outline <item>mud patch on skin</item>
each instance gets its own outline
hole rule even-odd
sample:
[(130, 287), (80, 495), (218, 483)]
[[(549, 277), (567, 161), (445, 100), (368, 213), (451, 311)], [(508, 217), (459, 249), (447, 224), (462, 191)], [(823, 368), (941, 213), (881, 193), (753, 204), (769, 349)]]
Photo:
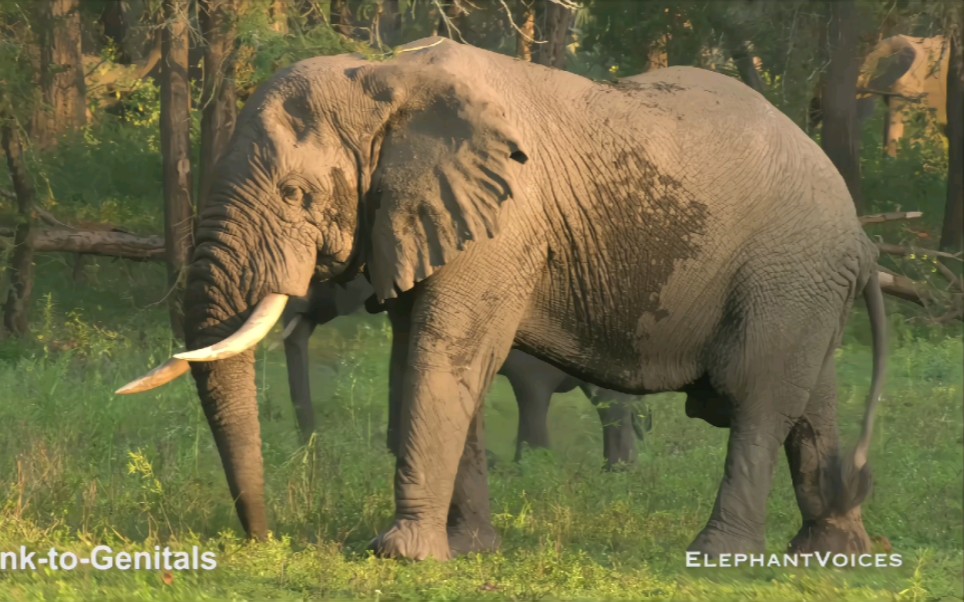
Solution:
[(644, 83), (626, 79), (628, 80), (617, 80), (614, 86), (620, 89), (638, 91), (654, 91), (668, 93), (685, 91), (687, 88), (681, 85), (672, 82), (658, 81)]
[(549, 285), (561, 293), (550, 298), (549, 310), (559, 322), (560, 332), (568, 333), (579, 341), (579, 348), (592, 351), (582, 364), (595, 365), (606, 372), (601, 380), (630, 388), (645, 387), (637, 368), (627, 371), (617, 368), (626, 364), (626, 352), (643, 354), (640, 343), (674, 317), (674, 307), (662, 299), (666, 285), (684, 262), (699, 257), (710, 214), (709, 208), (674, 174), (637, 143), (626, 141), (622, 151), (595, 163), (600, 168), (595, 178), (583, 180), (584, 189), (577, 188), (575, 183), (557, 180), (553, 195), (562, 199), (576, 195), (576, 202), (559, 203), (558, 243), (553, 245), (553, 282)]

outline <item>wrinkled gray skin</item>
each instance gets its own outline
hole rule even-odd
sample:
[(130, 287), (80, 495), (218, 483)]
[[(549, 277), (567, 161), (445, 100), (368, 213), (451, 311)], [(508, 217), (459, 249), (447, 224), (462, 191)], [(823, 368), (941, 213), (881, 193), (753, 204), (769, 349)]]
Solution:
[[(185, 300), (187, 347), (205, 348), (233, 333), (261, 300), (272, 293), (304, 297), (313, 279), (350, 278), (361, 266), (393, 321), (399, 397), (394, 525), (372, 543), (379, 555), (417, 559), (450, 557), (450, 550), (482, 549), (497, 542), (490, 520), (481, 402), (489, 385), (513, 346), (598, 386), (633, 394), (686, 390), (694, 413), (721, 417), (730, 430), (723, 477), (710, 518), (690, 549), (709, 554), (763, 550), (767, 499), (782, 446), (787, 457), (803, 523), (791, 546), (794, 550), (864, 551), (870, 546), (859, 511), (871, 479), (865, 456), (883, 371), (884, 316), (876, 271), (876, 248), (863, 232), (843, 180), (820, 148), (765, 99), (735, 79), (695, 68), (664, 68), (619, 85), (605, 84), (438, 38), (413, 42), (389, 62), (371, 63), (358, 56), (321, 57), (296, 63), (260, 87), (240, 114), (230, 148), (217, 166), (211, 195), (201, 212)], [(267, 531), (253, 351), (191, 367), (242, 523), (248, 534), (261, 539)], [(855, 298), (863, 294), (875, 340), (875, 365), (864, 428), (855, 453), (839, 449), (834, 354)]]
[[(549, 444), (547, 419), (550, 399), (554, 393), (567, 393), (579, 387), (597, 409), (603, 428), (603, 453), (608, 469), (634, 462), (636, 454), (635, 438), (644, 439), (644, 433), (652, 428), (652, 417), (647, 407), (641, 422), (633, 407), (638, 397), (598, 387), (570, 376), (553, 366), (518, 350), (512, 350), (498, 372), (509, 380), (517, 401), (519, 416), (516, 451), (516, 460), (520, 459), (525, 448), (547, 448)], [(343, 287), (329, 281), (313, 284), (307, 298), (290, 299), (283, 316), (286, 332), (296, 315), (300, 318), (285, 339), (285, 352), (289, 386), (302, 440), (306, 442), (316, 428), (310, 390), (308, 342), (315, 329), (339, 316), (351, 314), (361, 309), (374, 292), (365, 278), (356, 278)], [(388, 436), (390, 442), (395, 435), (390, 428)], [(393, 414), (392, 427), (397, 419), (397, 409)], [(396, 371), (405, 367), (394, 366), (391, 370)]]

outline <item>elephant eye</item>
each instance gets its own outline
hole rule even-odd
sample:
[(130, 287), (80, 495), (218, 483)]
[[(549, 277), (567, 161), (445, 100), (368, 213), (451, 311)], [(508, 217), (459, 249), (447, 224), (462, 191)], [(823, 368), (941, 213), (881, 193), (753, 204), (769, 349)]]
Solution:
[(299, 203), (302, 201), (304, 195), (303, 190), (298, 186), (289, 184), (282, 186), (281, 190), (282, 196), (286, 202), (294, 204)]

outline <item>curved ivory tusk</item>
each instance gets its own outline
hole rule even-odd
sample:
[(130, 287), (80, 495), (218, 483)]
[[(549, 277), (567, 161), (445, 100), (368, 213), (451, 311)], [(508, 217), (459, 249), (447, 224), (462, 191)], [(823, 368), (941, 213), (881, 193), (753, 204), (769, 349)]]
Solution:
[(292, 318), (284, 329), (282, 335), (283, 339), (287, 339), (293, 333), (295, 329), (300, 323), (302, 319), (301, 315), (299, 314)]
[(152, 370), (142, 377), (133, 381), (115, 391), (115, 394), (124, 395), (139, 393), (159, 387), (168, 383), (178, 378), (184, 374), (189, 370), (190, 366), (188, 362), (183, 359), (172, 358), (163, 364)]
[(239, 354), (254, 346), (264, 338), (282, 315), (288, 300), (288, 296), (283, 294), (271, 293), (264, 298), (255, 308), (245, 322), (236, 332), (225, 339), (205, 348), (175, 354), (174, 358), (190, 361), (203, 362), (215, 361), (228, 358)]

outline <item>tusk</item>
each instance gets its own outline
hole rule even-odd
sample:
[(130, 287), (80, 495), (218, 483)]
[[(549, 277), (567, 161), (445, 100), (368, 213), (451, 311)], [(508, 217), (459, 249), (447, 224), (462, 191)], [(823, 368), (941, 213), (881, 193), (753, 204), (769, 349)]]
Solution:
[(300, 322), (302, 318), (300, 314), (294, 316), (292, 320), (289, 321), (282, 334), (283, 339), (287, 339), (294, 331)]
[(163, 364), (152, 370), (142, 377), (131, 382), (114, 392), (118, 395), (126, 395), (144, 392), (164, 385), (178, 378), (184, 374), (189, 370), (190, 366), (187, 361), (180, 359), (172, 358)]
[(266, 296), (255, 308), (243, 325), (233, 334), (225, 339), (205, 348), (175, 354), (174, 358), (190, 361), (207, 362), (220, 360), (235, 356), (253, 347), (265, 337), (282, 315), (288, 300), (288, 295), (273, 293)]

